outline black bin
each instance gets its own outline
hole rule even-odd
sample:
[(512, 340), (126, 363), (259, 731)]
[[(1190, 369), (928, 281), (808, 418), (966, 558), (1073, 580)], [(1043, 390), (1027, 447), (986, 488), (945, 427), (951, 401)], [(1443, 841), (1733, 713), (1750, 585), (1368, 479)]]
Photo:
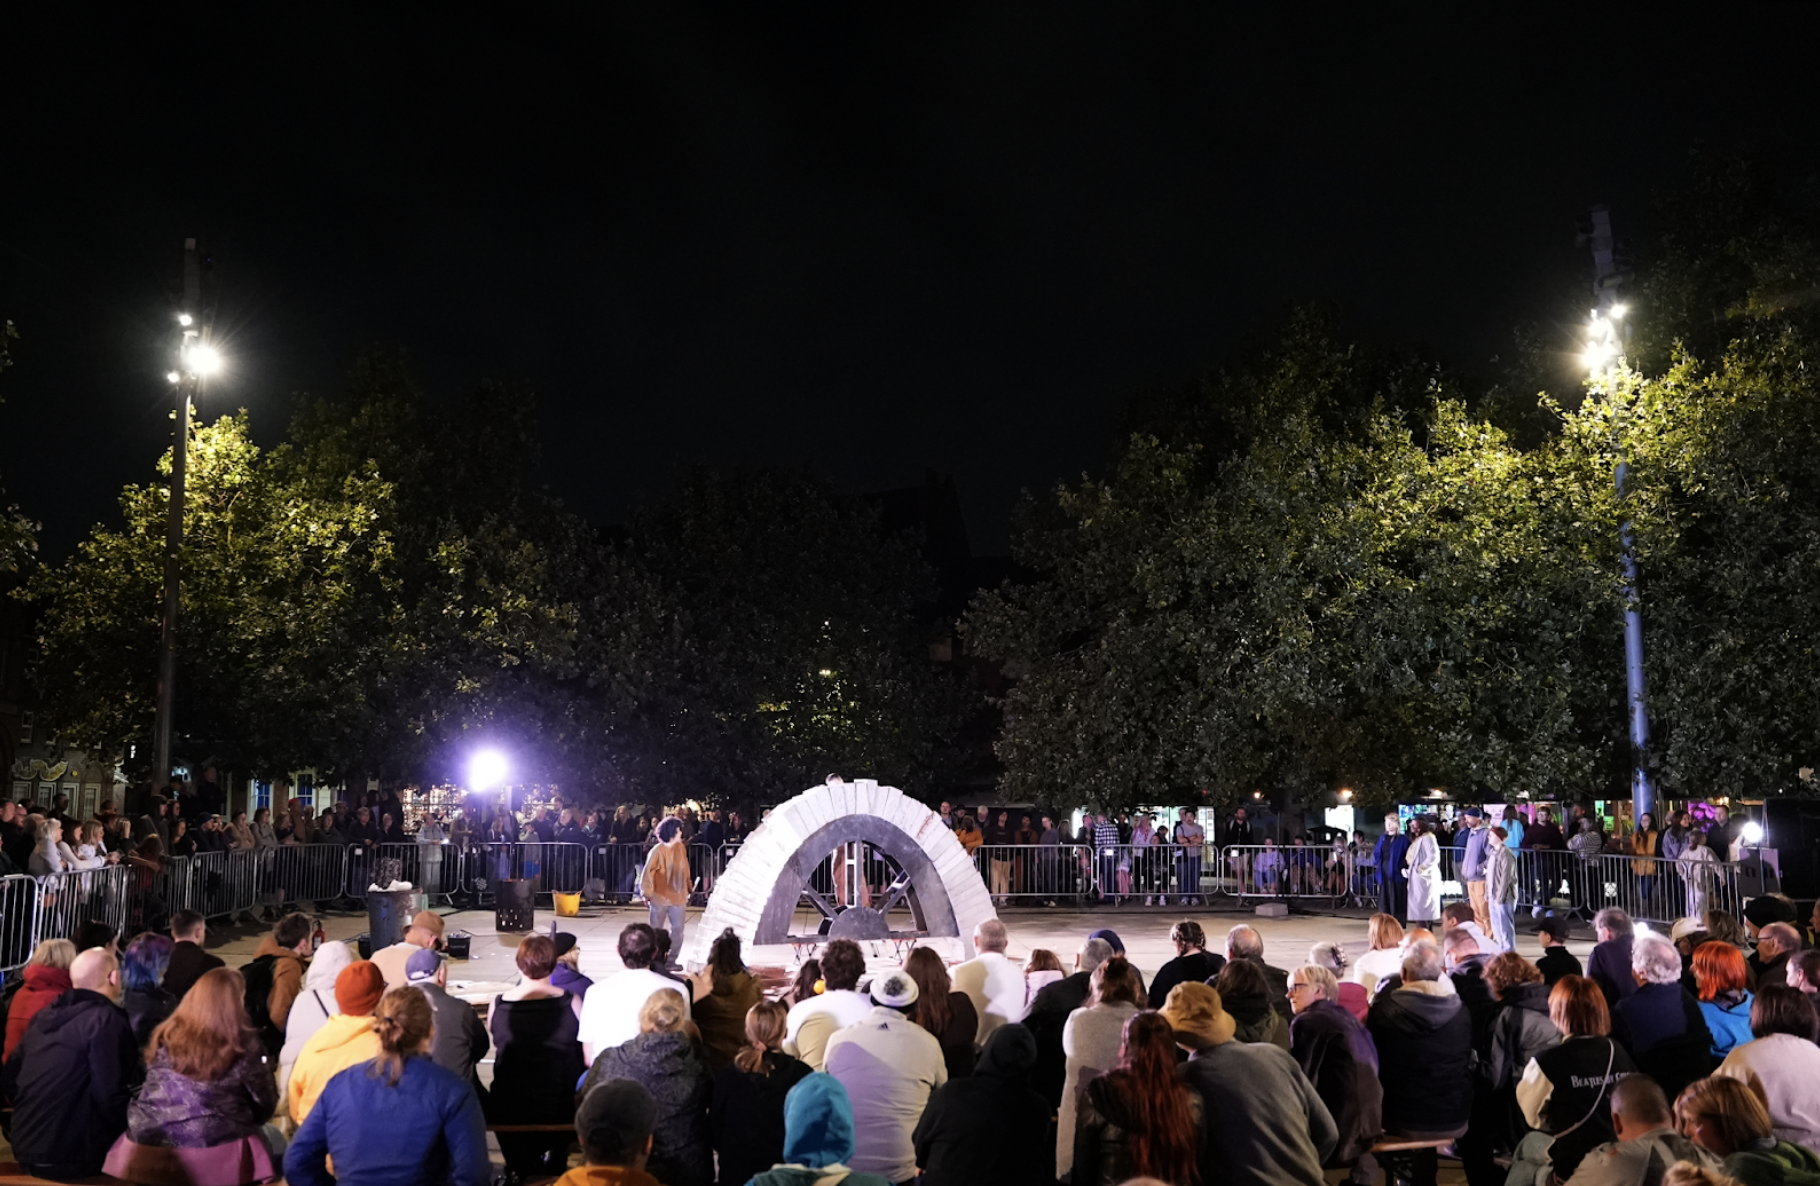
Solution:
[(536, 882), (527, 879), (497, 880), (494, 887), (496, 898), (496, 931), (508, 933), (528, 933), (535, 928), (534, 897)]

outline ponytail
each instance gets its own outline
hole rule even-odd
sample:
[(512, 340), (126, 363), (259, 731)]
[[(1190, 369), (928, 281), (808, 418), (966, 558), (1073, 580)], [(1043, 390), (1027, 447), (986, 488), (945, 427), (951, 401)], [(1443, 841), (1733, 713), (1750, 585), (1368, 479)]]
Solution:
[(385, 994), (374, 1013), (373, 1030), (380, 1042), (381, 1054), (370, 1063), (369, 1077), (385, 1077), (388, 1086), (396, 1087), (403, 1073), (405, 1059), (416, 1053), (433, 1032), (434, 1016), (427, 998), (420, 990), (406, 987), (392, 990)]
[(766, 1055), (780, 1046), (786, 1031), (787, 1010), (779, 1001), (761, 1000), (749, 1009), (745, 1021), (747, 1044), (734, 1055), (734, 1065), (743, 1072), (768, 1076), (769, 1068)]

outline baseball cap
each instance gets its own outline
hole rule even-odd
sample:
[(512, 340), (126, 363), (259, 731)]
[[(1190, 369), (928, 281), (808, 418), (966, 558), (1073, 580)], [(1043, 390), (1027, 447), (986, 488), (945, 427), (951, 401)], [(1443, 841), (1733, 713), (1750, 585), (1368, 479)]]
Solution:
[(1558, 941), (1564, 941), (1570, 937), (1572, 928), (1569, 920), (1563, 917), (1551, 915), (1540, 920), (1537, 926), (1538, 933), (1546, 934)]
[(406, 961), (405, 969), (407, 983), (418, 983), (433, 980), (442, 964), (442, 956), (432, 949), (417, 949)]

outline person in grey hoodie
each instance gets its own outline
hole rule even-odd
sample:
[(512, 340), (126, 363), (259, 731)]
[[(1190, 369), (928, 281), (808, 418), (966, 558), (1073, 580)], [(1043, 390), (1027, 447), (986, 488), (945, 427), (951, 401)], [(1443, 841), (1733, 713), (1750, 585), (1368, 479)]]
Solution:
[(477, 1067), (488, 1051), (491, 1041), (487, 1028), (471, 1005), (446, 992), (446, 965), (438, 951), (420, 948), (405, 963), (407, 985), (419, 990), (430, 1003), (434, 1020), (431, 1060), (471, 1086), (484, 1102), (485, 1096), (477, 1075)]
[(785, 1100), (785, 1123), (784, 1162), (753, 1177), (749, 1186), (893, 1186), (883, 1176), (850, 1170), (845, 1164), (855, 1153), (856, 1144), (851, 1102), (845, 1087), (830, 1074), (813, 1072), (791, 1089)]

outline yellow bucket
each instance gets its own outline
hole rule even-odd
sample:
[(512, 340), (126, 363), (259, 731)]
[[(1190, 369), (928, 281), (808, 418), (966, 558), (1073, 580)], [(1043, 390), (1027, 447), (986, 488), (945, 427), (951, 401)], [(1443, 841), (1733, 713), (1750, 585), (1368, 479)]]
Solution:
[(573, 918), (579, 916), (582, 896), (580, 893), (567, 893), (557, 892), (553, 894), (556, 917)]

